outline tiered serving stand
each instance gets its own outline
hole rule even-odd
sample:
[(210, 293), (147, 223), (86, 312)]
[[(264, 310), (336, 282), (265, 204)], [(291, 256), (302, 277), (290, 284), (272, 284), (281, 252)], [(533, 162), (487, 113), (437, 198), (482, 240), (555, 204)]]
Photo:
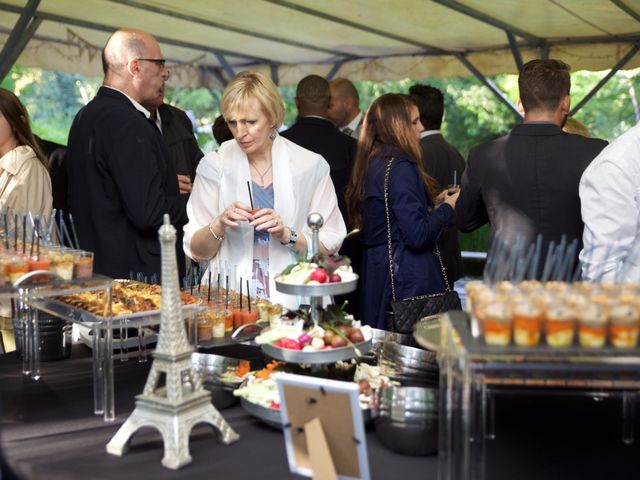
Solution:
[[(372, 340), (369, 339), (356, 345), (314, 352), (306, 352), (299, 350), (284, 349), (270, 344), (263, 344), (262, 349), (265, 354), (275, 359), (293, 363), (320, 364), (332, 363), (343, 360), (348, 360), (368, 352), (372, 347)], [(276, 289), (282, 293), (310, 298), (310, 311), (312, 319), (317, 326), (320, 320), (320, 310), (323, 304), (323, 297), (349, 293), (356, 290), (358, 277), (350, 281), (312, 285), (303, 284), (299, 285), (282, 282), (278, 276), (275, 280)], [(319, 251), (319, 231), (323, 224), (323, 217), (318, 213), (310, 213), (307, 222), (312, 232), (312, 255), (316, 255)]]
[[(262, 344), (261, 348), (264, 354), (274, 359), (290, 363), (307, 364), (320, 369), (322, 365), (326, 365), (340, 361), (349, 360), (368, 353), (372, 348), (372, 339), (370, 338), (355, 345), (331, 349), (311, 352), (281, 348), (271, 344)], [(316, 325), (320, 322), (320, 310), (323, 305), (323, 297), (349, 293), (356, 290), (358, 278), (357, 275), (353, 280), (340, 282), (313, 285), (299, 284), (292, 284), (281, 281), (280, 276), (275, 279), (276, 290), (282, 293), (309, 298), (311, 317)], [(279, 426), (279, 414), (271, 409), (253, 404), (241, 398), (241, 404), (251, 414), (260, 418), (268, 424), (274, 426)], [(308, 218), (308, 224), (312, 231), (312, 255), (319, 253), (319, 231), (323, 224), (323, 217), (317, 213), (311, 213)]]

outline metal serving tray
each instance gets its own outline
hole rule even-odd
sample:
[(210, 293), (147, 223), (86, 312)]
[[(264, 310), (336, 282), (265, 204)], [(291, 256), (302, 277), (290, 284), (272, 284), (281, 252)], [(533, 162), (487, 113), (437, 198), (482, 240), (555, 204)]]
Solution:
[[(240, 397), (240, 403), (247, 413), (261, 420), (269, 426), (273, 428), (281, 430), (283, 427), (281, 412), (282, 411), (269, 408), (250, 402), (244, 398)], [(373, 411), (369, 408), (361, 409), (363, 417), (363, 421), (367, 424), (371, 422), (374, 418)]]
[(370, 339), (352, 346), (348, 346), (327, 350), (311, 352), (304, 352), (300, 350), (294, 350), (277, 347), (271, 344), (262, 344), (261, 347), (263, 352), (267, 355), (278, 360), (295, 363), (316, 364), (321, 364), (332, 363), (343, 360), (347, 360), (358, 357), (357, 349), (362, 356), (367, 353), (373, 348), (372, 339)]
[(282, 429), (281, 411), (279, 410), (269, 408), (250, 402), (244, 398), (240, 397), (241, 406), (251, 415), (257, 417), (269, 426), (276, 429)]
[(276, 277), (275, 282), (277, 291), (287, 294), (303, 296), (328, 296), (345, 294), (357, 290), (358, 277), (357, 274), (355, 279), (350, 281), (319, 284), (315, 285), (297, 284), (293, 284), (279, 281), (280, 276)]
[[(123, 323), (130, 322), (136, 325), (152, 325), (160, 323), (161, 314), (161, 310), (156, 310), (140, 312), (109, 317), (98, 316), (87, 311), (55, 299), (50, 298), (48, 299), (38, 299), (30, 301), (30, 304), (36, 308), (71, 322), (92, 323), (103, 323), (109, 319), (117, 323)], [(200, 303), (182, 305), (183, 317), (189, 315), (194, 314), (200, 307)]]

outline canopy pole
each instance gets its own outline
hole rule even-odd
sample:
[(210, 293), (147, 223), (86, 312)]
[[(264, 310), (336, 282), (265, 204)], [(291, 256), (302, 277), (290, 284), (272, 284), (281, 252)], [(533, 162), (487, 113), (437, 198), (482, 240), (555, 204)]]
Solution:
[(578, 111), (605, 85), (612, 76), (633, 58), (640, 48), (640, 44), (636, 43), (630, 50), (609, 72), (606, 76), (602, 78), (594, 88), (589, 92), (585, 96), (570, 112), (570, 116), (573, 116)]
[(517, 108), (493, 82), (487, 78), (462, 54), (456, 54), (455, 56), (472, 74), (493, 92), (496, 97), (514, 113), (520, 118), (523, 118)]
[(432, 0), (436, 3), (482, 22), (492, 26), (515, 34), (524, 39), (530, 44), (537, 45), (542, 43), (543, 39), (534, 35), (529, 32), (518, 28), (514, 25), (509, 24), (466, 5), (456, 0)]
[[(262, 64), (270, 61), (269, 59), (239, 52), (218, 48), (214, 48), (207, 46), (179, 40), (158, 35), (154, 35), (155, 39), (161, 44), (170, 45), (214, 54), (219, 53), (229, 56), (237, 57)], [(37, 16), (43, 20), (85, 28), (112, 34), (118, 27), (83, 20), (61, 15), (52, 14), (44, 11), (40, 11)], [(0, 11), (6, 11), (14, 13), (21, 13), (22, 9), (16, 6), (0, 2)]]
[(331, 81), (335, 76), (342, 66), (345, 64), (346, 60), (342, 60), (337, 62), (333, 65), (331, 69), (325, 77), (326, 81)]
[(637, 21), (640, 22), (640, 14), (635, 11), (621, 0), (611, 0), (611, 2), (615, 4), (615, 5), (626, 13)]
[(225, 89), (229, 82), (224, 76), (219, 68), (210, 68), (210, 71), (216, 78), (219, 81), (223, 88)]
[(235, 73), (232, 67), (226, 59), (224, 55), (221, 53), (217, 52), (213, 53), (219, 62), (223, 71), (224, 71), (230, 81), (232, 79), (235, 77)]
[(508, 39), (509, 45), (513, 55), (516, 66), (519, 72), (521, 71), (523, 64), (522, 56), (515, 37), (511, 31), (507, 30), (506, 33)]
[(40, 0), (29, 0), (27, 4), (22, 11), (0, 54), (0, 81), (2, 81), (24, 49), (29, 40), (34, 34), (41, 22), (31, 22), (39, 5)]
[(273, 82), (276, 86), (279, 86), (279, 82), (278, 65), (272, 62), (268, 65), (270, 66), (271, 78)]
[(546, 60), (549, 59), (549, 46), (546, 44), (542, 44), (539, 46), (540, 54), (540, 59)]

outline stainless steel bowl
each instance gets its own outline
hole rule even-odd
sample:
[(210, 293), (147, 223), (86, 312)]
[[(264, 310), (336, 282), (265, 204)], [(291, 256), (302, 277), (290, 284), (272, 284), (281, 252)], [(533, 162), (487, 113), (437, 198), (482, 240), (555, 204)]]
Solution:
[(226, 372), (229, 367), (238, 367), (240, 360), (223, 356), (196, 352), (192, 354), (192, 365), (195, 371), (201, 374), (204, 388), (211, 392), (212, 400), (213, 405), (219, 410), (231, 407), (238, 402), (238, 398), (233, 395), (233, 390), (239, 386), (240, 382), (235, 383), (231, 382), (225, 382), (220, 379), (221, 375)]
[(360, 360), (368, 360), (368, 363), (375, 363), (379, 360), (383, 345), (388, 342), (394, 342), (403, 345), (414, 345), (415, 343), (411, 334), (402, 334), (379, 329), (372, 328), (372, 343), (373, 347), (371, 351), (361, 357)]
[(436, 353), (408, 346), (400, 345), (394, 342), (385, 342), (382, 347), (379, 358), (379, 364), (381, 373), (399, 382), (404, 386), (432, 386), (437, 384), (439, 373), (438, 365), (436, 359)]
[(438, 437), (438, 389), (434, 387), (406, 387), (388, 386), (378, 390), (376, 394), (377, 414), (375, 421), (376, 434), (380, 441), (388, 448), (401, 454), (418, 456), (431, 455), (437, 453)]

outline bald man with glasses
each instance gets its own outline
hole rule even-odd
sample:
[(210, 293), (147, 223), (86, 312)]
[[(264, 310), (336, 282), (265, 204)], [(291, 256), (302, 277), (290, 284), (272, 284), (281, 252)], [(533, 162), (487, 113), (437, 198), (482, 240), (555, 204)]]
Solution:
[[(169, 75), (160, 47), (152, 36), (139, 30), (118, 30), (108, 39), (102, 54), (104, 81), (96, 96), (76, 116), (69, 134), (67, 166), (69, 182), (69, 202), (75, 221), (81, 248), (95, 252), (94, 271), (115, 278), (127, 278), (132, 274), (140, 273), (150, 278), (155, 274), (160, 280), (160, 248), (157, 235), (164, 213), (169, 213), (180, 237), (186, 220), (186, 196), (180, 195), (176, 171), (160, 132), (143, 105), (163, 101), (164, 87)], [(184, 275), (183, 254), (178, 254), (179, 268)], [(177, 251), (181, 252), (181, 237), (176, 243)]]

